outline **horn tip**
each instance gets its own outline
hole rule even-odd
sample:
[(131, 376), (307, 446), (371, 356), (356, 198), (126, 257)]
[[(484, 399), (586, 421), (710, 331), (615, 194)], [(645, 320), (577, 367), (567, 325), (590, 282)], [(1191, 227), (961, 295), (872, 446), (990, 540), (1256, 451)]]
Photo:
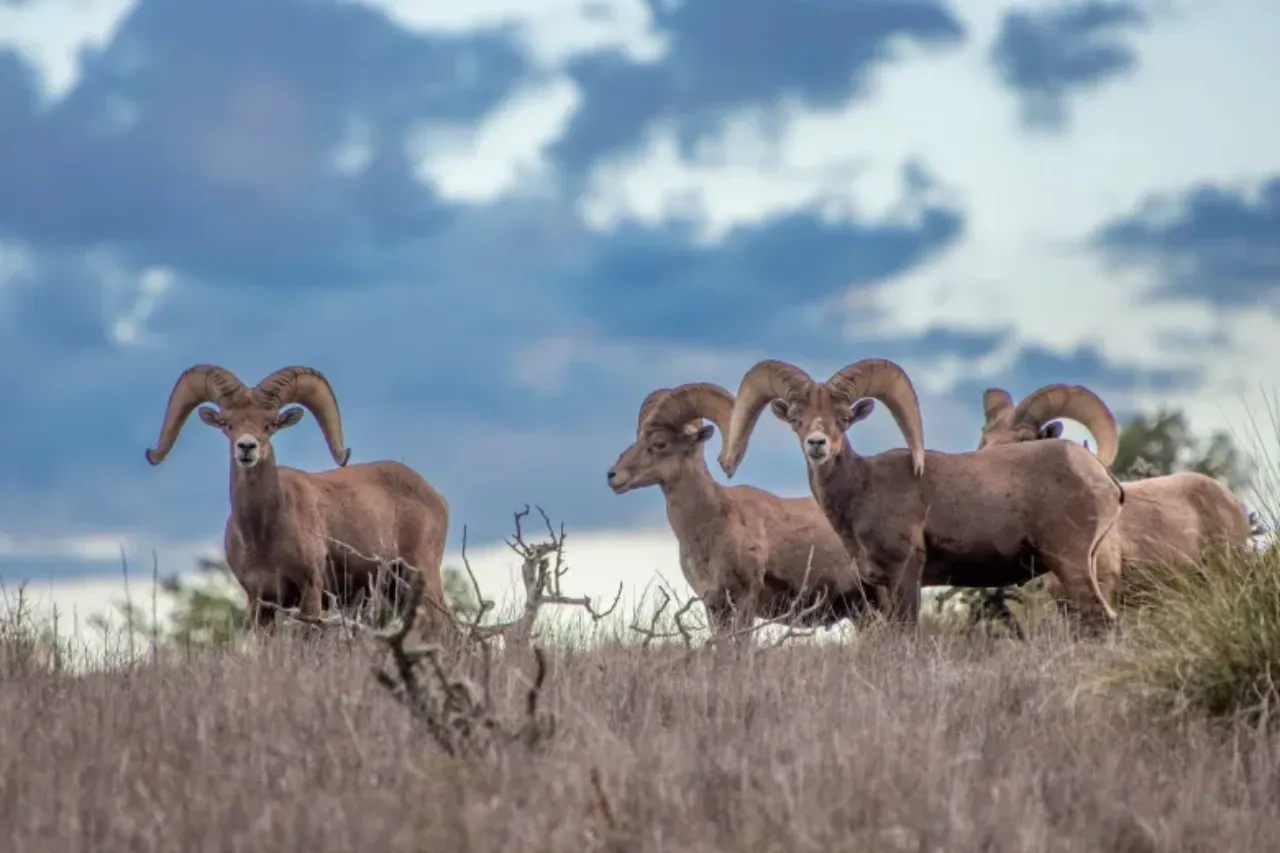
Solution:
[(336, 460), (339, 467), (345, 467), (350, 459), (351, 453), (351, 448), (344, 448), (342, 452), (336, 455)]
[(163, 460), (163, 456), (158, 454), (155, 449), (147, 449), (144, 454), (147, 462), (152, 466), (158, 466)]

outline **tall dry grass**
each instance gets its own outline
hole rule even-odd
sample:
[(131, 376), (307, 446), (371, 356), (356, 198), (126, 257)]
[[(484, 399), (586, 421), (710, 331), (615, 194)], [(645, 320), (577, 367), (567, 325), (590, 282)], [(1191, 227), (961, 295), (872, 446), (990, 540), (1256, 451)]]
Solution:
[[(514, 742), (488, 758), (449, 758), (370, 674), (371, 652), (359, 644), (278, 640), (248, 653), (208, 652), (86, 676), (30, 671), (5, 678), (0, 688), (0, 822), (13, 850), (38, 851), (494, 851), (1025, 851), (1266, 850), (1280, 839), (1280, 740), (1244, 718), (1218, 727), (1191, 713), (1156, 724), (1135, 707), (1077, 694), (1080, 668), (1109, 653), (1043, 632), (1027, 643), (938, 635), (910, 638), (872, 632), (846, 644), (795, 645), (749, 654), (606, 642), (554, 648), (542, 705), (557, 716), (556, 734), (538, 750)], [(494, 702), (506, 718), (519, 719), (529, 676), (528, 660), (515, 652), (492, 667)]]

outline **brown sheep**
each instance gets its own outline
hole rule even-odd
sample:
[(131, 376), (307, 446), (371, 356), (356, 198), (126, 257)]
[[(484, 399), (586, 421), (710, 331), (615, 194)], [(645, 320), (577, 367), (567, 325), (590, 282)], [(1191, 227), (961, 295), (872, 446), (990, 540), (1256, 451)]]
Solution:
[[(202, 402), (215, 403), (219, 408), (200, 406), (199, 419), (227, 435), (231, 452), (230, 513), (223, 533), (227, 562), (247, 594), (254, 625), (270, 630), (274, 622), (272, 608), (253, 606), (259, 600), (281, 608), (297, 608), (303, 619), (319, 618), (325, 591), (347, 605), (375, 579), (381, 561), (400, 560), (424, 573), (420, 622), (428, 632), (439, 627), (444, 600), (441, 566), (450, 514), (446, 500), (416, 472), (400, 462), (382, 461), (347, 466), (350, 450), (344, 447), (338, 403), (324, 375), (308, 367), (282, 367), (250, 389), (223, 367), (201, 363), (183, 371), (170, 393), (156, 449), (146, 450), (146, 459), (154, 467), (166, 458), (191, 412)], [(277, 464), (270, 439), (277, 431), (297, 424), (304, 417), (302, 408), (280, 409), (288, 403), (298, 403), (315, 417), (338, 468), (313, 474)]]
[[(866, 586), (821, 509), (811, 497), (784, 498), (751, 486), (722, 486), (712, 478), (704, 456), (704, 445), (716, 429), (702, 420), (706, 417), (723, 431), (733, 409), (733, 398), (727, 390), (712, 383), (692, 383), (651, 392), (640, 405), (635, 442), (624, 450), (607, 473), (607, 482), (616, 495), (657, 484), (664, 494), (669, 522), (678, 540), (681, 569), (688, 583), (702, 599), (715, 633), (744, 631), (756, 618), (775, 619), (806, 610), (814, 611), (795, 622), (830, 626), (844, 618), (854, 618), (867, 611)], [(814, 595), (824, 595), (826, 604), (816, 608)]]
[[(1124, 578), (1136, 567), (1168, 567), (1178, 563), (1199, 563), (1214, 546), (1245, 547), (1252, 539), (1252, 527), (1246, 511), (1227, 486), (1210, 477), (1196, 472), (1180, 472), (1125, 483), (1125, 506), (1118, 522), (1116, 535), (1120, 552), (1117, 577), (1099, 577), (1100, 586), (1109, 598), (1123, 591)], [(983, 396), (985, 419), (979, 450), (1061, 435), (1060, 417), (1077, 420), (1089, 429), (1098, 443), (1097, 457), (1102, 464), (1110, 468), (1118, 451), (1119, 428), (1111, 411), (1096, 394), (1079, 385), (1050, 384), (1030, 393), (1015, 407), (1011, 396), (1004, 389), (988, 389)], [(1060, 603), (1063, 591), (1050, 579), (1045, 587)]]
[[(750, 434), (766, 404), (789, 422), (807, 459), (812, 492), (865, 576), (890, 588), (894, 615), (914, 623), (918, 619), (921, 585), (988, 587), (1015, 584), (1050, 571), (1060, 579), (1088, 628), (1113, 624), (1116, 616), (1097, 587), (1098, 562), (1112, 559), (1099, 545), (1119, 515), (1124, 492), (1088, 450), (1069, 441), (1035, 442), (964, 453), (926, 451), (917, 394), (903, 369), (890, 360), (866, 359), (846, 366), (822, 384), (795, 366), (776, 360), (759, 361), (742, 379), (719, 462), (730, 477), (744, 458)], [(907, 447), (864, 458), (853, 451), (844, 434), (858, 419), (861, 399), (873, 398), (885, 404), (907, 441)]]

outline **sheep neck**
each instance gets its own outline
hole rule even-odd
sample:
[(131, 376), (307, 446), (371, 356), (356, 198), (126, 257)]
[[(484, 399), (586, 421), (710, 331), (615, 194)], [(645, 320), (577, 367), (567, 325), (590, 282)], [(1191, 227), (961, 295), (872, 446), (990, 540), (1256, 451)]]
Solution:
[(870, 487), (870, 473), (867, 459), (852, 452), (846, 446), (828, 465), (818, 471), (807, 465), (811, 490), (832, 527), (845, 540), (846, 548), (850, 544), (848, 531), (852, 531)]
[(722, 513), (724, 493), (712, 477), (703, 457), (698, 455), (683, 467), (679, 475), (661, 483), (666, 504), (669, 523), (682, 546), (698, 557), (705, 557), (718, 540), (718, 518)]
[(269, 455), (247, 471), (231, 460), (231, 500), (234, 523), (244, 543), (252, 553), (262, 554), (268, 552), (268, 544), (278, 525), (278, 520), (283, 511), (284, 503), (284, 493), (274, 456)]

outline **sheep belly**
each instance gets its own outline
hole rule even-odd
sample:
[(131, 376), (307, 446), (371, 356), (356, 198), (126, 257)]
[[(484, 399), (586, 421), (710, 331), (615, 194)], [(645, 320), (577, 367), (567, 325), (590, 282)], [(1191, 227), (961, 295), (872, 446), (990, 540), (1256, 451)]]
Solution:
[(986, 547), (975, 548), (972, 544), (964, 551), (960, 551), (950, 542), (937, 540), (926, 535), (926, 562), (922, 582), (927, 586), (941, 585), (965, 587), (989, 587), (1021, 584), (1045, 573), (1046, 569), (1042, 562), (1035, 559), (1035, 552), (1029, 543), (1024, 542), (1021, 548), (1013, 554), (1003, 553), (991, 543)]

